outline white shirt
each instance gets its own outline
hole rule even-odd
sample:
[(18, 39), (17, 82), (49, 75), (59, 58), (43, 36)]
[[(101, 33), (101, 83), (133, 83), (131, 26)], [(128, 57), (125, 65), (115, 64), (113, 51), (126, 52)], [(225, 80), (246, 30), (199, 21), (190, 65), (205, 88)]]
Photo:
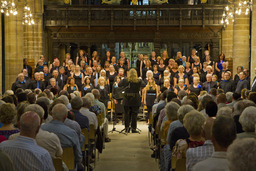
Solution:
[(83, 115), (87, 117), (89, 121), (89, 124), (93, 124), (95, 127), (96, 130), (98, 126), (98, 122), (96, 114), (88, 110), (90, 109), (82, 107), (79, 112)]
[(226, 158), (226, 152), (213, 152), (212, 156), (209, 158), (196, 164), (192, 169), (192, 171), (229, 171), (228, 164), (228, 162)]
[[(53, 133), (48, 132), (41, 129), (40, 128), (38, 133), (35, 139), (37, 144), (48, 151), (50, 154), (52, 158), (60, 157), (62, 155), (63, 151), (61, 146), (60, 141), (57, 135)], [(19, 133), (15, 133), (17, 134), (12, 134), (9, 138), (9, 140), (13, 140), (18, 138), (17, 137), (21, 134)]]

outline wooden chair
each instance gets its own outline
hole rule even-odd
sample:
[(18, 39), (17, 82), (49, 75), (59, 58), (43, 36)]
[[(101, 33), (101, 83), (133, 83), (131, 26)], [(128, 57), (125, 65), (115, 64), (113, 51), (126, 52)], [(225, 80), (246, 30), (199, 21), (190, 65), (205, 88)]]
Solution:
[(85, 138), (85, 142), (82, 148), (82, 152), (87, 155), (83, 155), (83, 162), (84, 166), (86, 165), (88, 171), (89, 171), (89, 166), (90, 162), (89, 164), (90, 159), (89, 150), (89, 132), (87, 128), (83, 128), (81, 131), (81, 134), (83, 134)]
[(176, 167), (175, 171), (186, 171), (186, 159), (184, 158), (180, 159), (179, 158), (176, 162)]
[(52, 159), (54, 166), (55, 170), (58, 171), (63, 171), (62, 163), (62, 159), (60, 158), (52, 158)]
[(83, 128), (81, 131), (81, 134), (84, 135), (85, 139), (85, 142), (82, 148), (82, 151), (86, 151), (87, 147), (88, 149), (89, 141), (89, 132), (87, 128)]
[(62, 159), (66, 165), (69, 170), (73, 170), (75, 169), (74, 154), (73, 147), (65, 147), (67, 148), (63, 148), (63, 152)]

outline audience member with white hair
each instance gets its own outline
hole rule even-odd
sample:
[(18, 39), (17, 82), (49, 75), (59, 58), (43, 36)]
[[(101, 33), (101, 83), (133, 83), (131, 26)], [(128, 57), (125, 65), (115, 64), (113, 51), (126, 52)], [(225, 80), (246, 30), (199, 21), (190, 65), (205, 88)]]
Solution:
[[(173, 102), (168, 102), (165, 107), (164, 110), (165, 110), (165, 114), (168, 120), (167, 121), (163, 121), (164, 124), (163, 129), (163, 137), (165, 141), (166, 139), (170, 124), (174, 121), (177, 120), (177, 112), (180, 106), (177, 103)], [(163, 148), (161, 159), (162, 170), (170, 170), (171, 168), (171, 158), (172, 158), (170, 146), (169, 144), (166, 144)]]
[(14, 91), (12, 90), (6, 90), (3, 96), (4, 97), (11, 96), (9, 95), (14, 95)]
[(239, 121), (240, 116), (245, 108), (251, 106), (255, 106), (255, 103), (251, 102), (253, 101), (247, 100), (240, 100), (236, 102), (233, 107), (233, 117), (236, 124), (237, 133), (241, 133), (244, 132), (241, 125)]
[(67, 96), (66, 95), (62, 95), (59, 97), (57, 98), (63, 100), (64, 103), (70, 111), (72, 108), (70, 102), (69, 104), (69, 100)]
[(53, 107), (52, 112), (53, 120), (41, 126), (42, 129), (46, 131), (48, 131), (54, 133), (59, 137), (61, 145), (63, 148), (68, 147), (73, 147), (74, 152), (75, 162), (78, 168), (79, 168), (82, 160), (82, 154), (80, 145), (79, 138), (76, 132), (72, 129), (65, 125), (64, 126), (64, 121), (65, 121), (67, 117), (68, 111), (67, 107), (63, 104), (58, 104)]
[(227, 107), (223, 107), (219, 109), (217, 113), (217, 117), (222, 115), (226, 115), (232, 117), (232, 109), (231, 108), (226, 106)]
[(255, 128), (256, 120), (256, 107), (252, 106), (248, 106), (250, 107), (245, 108), (240, 117), (239, 118), (239, 122), (241, 123), (243, 131), (245, 131), (245, 132), (237, 134), (237, 137), (240, 138), (256, 138)]
[(18, 138), (14, 140), (9, 140), (1, 143), (0, 146), (0, 150), (4, 151), (5, 152), (9, 155), (13, 162), (14, 168), (16, 170), (32, 170), (49, 171), (53, 171), (55, 170), (53, 164), (52, 159), (48, 151), (47, 151), (43, 148), (37, 145), (36, 141), (34, 140), (40, 128), (40, 117), (34, 112), (29, 111), (29, 112), (24, 113), (21, 117), (20, 122), (20, 136), (16, 137)]
[(228, 170), (230, 169), (228, 169), (227, 152), (226, 154), (227, 149), (232, 142), (236, 139), (236, 129), (235, 124), (232, 118), (227, 116), (221, 116), (217, 117), (213, 124), (212, 131), (212, 135), (211, 139), (214, 147), (214, 151), (211, 157), (196, 164), (192, 169), (194, 171), (204, 170), (205, 171)]
[(90, 99), (86, 93), (87, 96), (86, 96), (82, 98), (83, 102), (83, 104), (80, 110), (79, 111), (80, 113), (88, 118), (89, 122), (89, 124), (93, 124), (95, 128), (96, 131), (98, 127), (98, 122), (96, 114), (92, 112), (89, 110), (92, 105), (91, 99)]
[(231, 103), (233, 98), (233, 92), (228, 92), (226, 93), (227, 103)]
[(255, 159), (256, 157), (256, 142), (255, 138), (244, 138), (242, 139), (236, 139), (229, 147), (227, 153), (227, 157), (229, 169), (231, 171), (255, 171), (256, 169)]
[[(61, 156), (63, 152), (60, 142), (59, 138), (53, 133), (51, 133), (47, 131), (45, 131), (40, 128), (37, 135), (36, 135), (35, 139), (38, 145), (42, 147), (47, 150), (50, 154), (52, 158), (61, 157)], [(28, 105), (25, 109), (24, 112), (34, 112), (39, 116), (40, 120), (40, 125), (43, 123), (44, 119), (44, 111), (42, 107), (37, 104), (30, 104), (32, 105)], [(16, 139), (20, 134), (21, 133), (17, 133), (10, 136), (9, 139), (10, 140)], [(20, 122), (19, 119), (18, 122)]]

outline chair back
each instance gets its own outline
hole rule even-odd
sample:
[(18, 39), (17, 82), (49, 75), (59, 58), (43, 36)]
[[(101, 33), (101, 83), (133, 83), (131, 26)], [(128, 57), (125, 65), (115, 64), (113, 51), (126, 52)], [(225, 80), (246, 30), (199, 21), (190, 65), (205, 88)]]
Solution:
[(95, 126), (92, 124), (90, 124), (89, 138), (89, 140), (95, 140)]
[(55, 171), (63, 171), (62, 164), (62, 159), (60, 158), (52, 158), (53, 163), (54, 165)]
[(176, 162), (176, 167), (175, 171), (186, 171), (186, 159), (184, 158), (180, 159), (179, 158)]
[(81, 131), (81, 134), (84, 135), (85, 139), (85, 142), (82, 148), (82, 151), (85, 151), (86, 149), (87, 146), (88, 148), (89, 140), (89, 132), (87, 128), (83, 128)]
[(73, 170), (75, 169), (74, 154), (73, 147), (65, 147), (67, 148), (63, 148), (63, 152), (62, 159), (68, 168), (69, 170)]

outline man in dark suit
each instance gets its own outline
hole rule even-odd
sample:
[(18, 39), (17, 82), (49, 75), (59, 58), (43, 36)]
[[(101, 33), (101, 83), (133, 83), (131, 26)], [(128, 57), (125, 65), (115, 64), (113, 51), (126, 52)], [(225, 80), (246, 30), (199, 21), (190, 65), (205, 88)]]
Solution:
[(57, 82), (60, 89), (62, 90), (65, 85), (67, 81), (67, 77), (68, 78), (66, 74), (65, 76), (65, 69), (62, 65), (59, 69), (59, 73), (57, 77)]
[[(251, 90), (252, 92), (256, 92), (256, 76), (255, 76), (252, 83)], [(255, 69), (255, 75), (256, 73), (256, 67)]]
[(34, 75), (35, 76), (35, 80), (30, 83), (29, 88), (33, 90), (37, 88), (42, 90), (42, 92), (45, 88), (45, 86), (43, 82), (43, 81), (40, 80), (40, 75), (37, 71)]
[(58, 91), (58, 93), (61, 89), (60, 88), (56, 83), (56, 82), (55, 78), (51, 78), (49, 81), (49, 85), (45, 88), (50, 90), (52, 88), (56, 88)]
[(212, 75), (211, 74), (207, 74), (206, 77), (206, 82), (203, 83), (203, 90), (206, 90), (209, 94), (209, 92), (211, 88), (217, 88), (217, 86), (216, 82), (213, 82), (212, 79)]
[(221, 81), (219, 85), (221, 89), (223, 89), (225, 93), (230, 92), (234, 92), (235, 90), (235, 85), (234, 80), (231, 79), (230, 76), (231, 78), (231, 73), (230, 71), (226, 71), (224, 74), (224, 80)]
[(50, 77), (51, 79), (51, 74), (49, 73), (49, 69), (47, 65), (44, 65), (43, 69), (44, 77), (45, 81), (49, 82)]
[(237, 84), (235, 92), (241, 94), (241, 90), (245, 88), (248, 89), (249, 89), (249, 82), (245, 79), (246, 77), (246, 73), (244, 72), (240, 72), (239, 75), (239, 79), (240, 79)]
[(145, 66), (143, 59), (143, 55), (141, 54), (139, 54), (138, 59), (136, 62), (136, 65), (138, 77), (141, 77), (142, 79), (143, 69)]
[(16, 80), (15, 83), (12, 84), (12, 89), (14, 93), (18, 88), (22, 88), (24, 91), (27, 87), (27, 85), (24, 81), (24, 77), (23, 73), (20, 73), (18, 76), (17, 82)]
[(27, 75), (23, 75), (28, 77), (31, 78), (32, 78), (32, 70), (31, 66), (28, 65), (28, 60), (29, 59), (25, 58), (23, 60), (23, 68), (27, 70)]

